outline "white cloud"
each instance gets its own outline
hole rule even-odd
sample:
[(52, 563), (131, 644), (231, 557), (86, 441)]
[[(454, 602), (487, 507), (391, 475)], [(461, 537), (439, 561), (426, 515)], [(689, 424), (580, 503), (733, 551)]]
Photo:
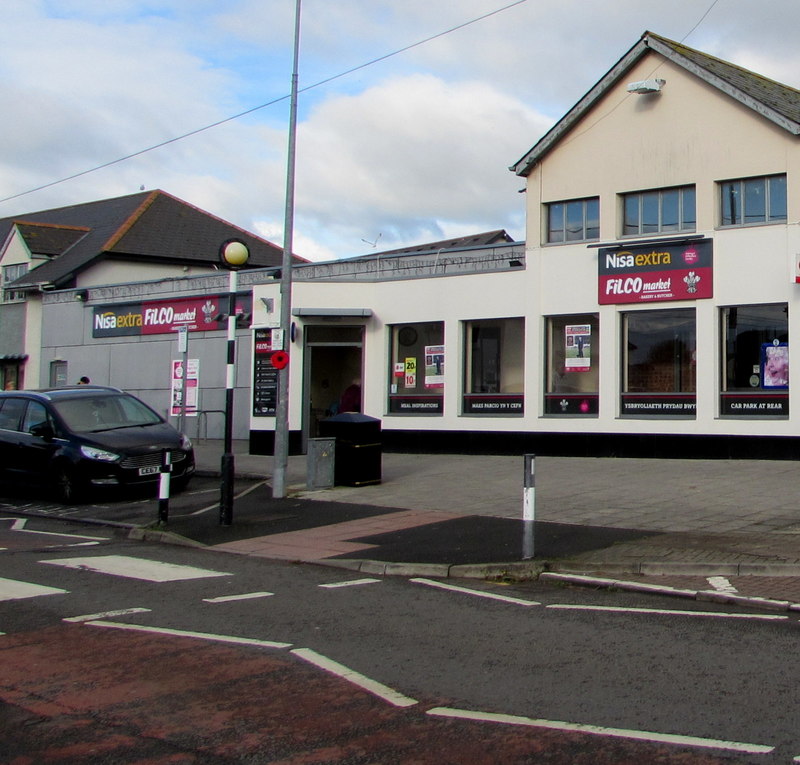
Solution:
[[(721, 57), (796, 87), (800, 70), (794, 32), (800, 22), (800, 5), (794, 0), (719, 0), (698, 5), (695, 0), (617, 0), (613, 3), (588, 3), (584, 0), (532, 0), (300, 94), (295, 251), (313, 260), (367, 253), (379, 233), (385, 249), (502, 227), (522, 237), (524, 199), (516, 193), (522, 183), (506, 168), (522, 156), (648, 29)], [(4, 0), (4, 49), (0, 59), (0, 96), (4, 105), (4, 138), (0, 156), (0, 199), (80, 172), (284, 96), (289, 91), (294, 3), (284, 0)], [(108, 168), (0, 205), (0, 216), (138, 191), (139, 187), (161, 188), (250, 230), (275, 231), (279, 245), (284, 206), (288, 104), (284, 101), (245, 117)], [(428, 0), (303, 0), (300, 86), (308, 86), (505, 6), (510, 0), (461, 0), (457, 3), (432, 3)]]

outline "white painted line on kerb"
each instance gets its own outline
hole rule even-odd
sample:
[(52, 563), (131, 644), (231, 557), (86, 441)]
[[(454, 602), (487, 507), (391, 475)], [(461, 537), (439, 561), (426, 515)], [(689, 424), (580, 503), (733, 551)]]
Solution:
[(144, 613), (152, 611), (146, 608), (140, 608), (136, 607), (134, 608), (122, 609), (103, 612), (92, 614), (63, 618), (62, 621), (72, 623), (77, 623), (127, 615), (131, 614)]
[(321, 669), (337, 676), (351, 683), (397, 707), (407, 707), (415, 705), (418, 701), (402, 694), (378, 682), (356, 672), (343, 665), (320, 654), (310, 649), (293, 649), (291, 653)]
[(565, 604), (551, 604), (545, 607), (551, 609), (594, 611), (642, 614), (676, 615), (697, 617), (729, 619), (760, 620), (789, 620), (788, 615), (772, 615), (715, 612), (684, 610), (677, 610), (646, 608), (579, 605)]
[(525, 600), (499, 594), (470, 589), (423, 578), (411, 578), (411, 582), (423, 584), (433, 587), (456, 592), (523, 606), (536, 606), (542, 604), (536, 601)]
[(594, 735), (639, 740), (648, 742), (692, 747), (716, 749), (754, 754), (766, 754), (774, 751), (774, 747), (756, 744), (704, 738), (674, 734), (666, 734), (654, 732), (621, 729), (575, 723), (537, 719), (520, 716), (516, 716), (440, 707), (427, 710), (428, 715), (479, 721), (542, 728), (561, 731), (578, 732)]
[(235, 636), (179, 630), (175, 629), (137, 625), (106, 621), (90, 621), (83, 623), (87, 626), (92, 626), (142, 632), (161, 635), (179, 637), (185, 637), (225, 643), (258, 647), (282, 649), (291, 647), (291, 643), (287, 643), (245, 638)]
[(0, 601), (23, 599), (49, 595), (62, 594), (68, 593), (67, 590), (25, 582), (2, 578), (0, 578)]
[(232, 574), (199, 568), (119, 555), (107, 555), (109, 556), (78, 557), (39, 561), (42, 563), (105, 574), (154, 582), (163, 582), (187, 580), (213, 577), (232, 576)]
[(373, 578), (363, 578), (359, 579), (340, 582), (322, 584), (318, 585), (321, 588), (326, 588), (331, 589), (361, 585), (380, 582), (381, 580)]
[(726, 577), (718, 576), (707, 577), (708, 584), (709, 583), (715, 591), (730, 593), (737, 593), (737, 590)]
[(89, 540), (108, 541), (108, 537), (100, 537), (81, 534), (66, 533), (62, 533), (47, 531), (38, 531), (25, 528), (28, 519), (17, 518), (8, 520), (14, 520), (10, 527), (10, 530), (24, 533), (71, 538), (77, 538)]
[(270, 597), (275, 593), (263, 591), (261, 592), (256, 592), (225, 596), (221, 596), (213, 598), (204, 598), (202, 602), (213, 603), (221, 603)]

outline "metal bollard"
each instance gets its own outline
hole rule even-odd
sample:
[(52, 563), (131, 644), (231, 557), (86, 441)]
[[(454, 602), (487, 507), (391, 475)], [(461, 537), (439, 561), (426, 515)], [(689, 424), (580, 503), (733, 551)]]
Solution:
[(159, 523), (167, 524), (169, 512), (170, 480), (172, 469), (171, 458), (171, 454), (168, 449), (164, 449), (162, 453), (162, 460), (160, 470), (158, 511)]
[(524, 484), (523, 507), (523, 549), (522, 556), (523, 560), (528, 560), (534, 557), (534, 529), (535, 507), (535, 454), (525, 454), (524, 459)]

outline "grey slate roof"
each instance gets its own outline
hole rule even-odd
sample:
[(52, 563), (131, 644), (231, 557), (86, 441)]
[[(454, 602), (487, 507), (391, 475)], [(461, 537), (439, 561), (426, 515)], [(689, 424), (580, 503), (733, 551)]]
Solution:
[[(503, 228), (491, 231), (423, 244), (408, 247), (382, 251), (361, 256), (363, 258), (372, 258), (378, 255), (392, 255), (415, 254), (440, 250), (457, 249), (471, 247), (487, 247), (499, 243), (509, 243), (515, 241)], [(359, 258), (351, 258), (348, 260), (355, 260)]]
[(526, 176), (537, 162), (543, 158), (560, 140), (637, 62), (652, 50), (780, 126), (793, 135), (800, 135), (800, 91), (728, 62), (650, 32), (645, 32), (640, 39), (546, 135), (526, 154), (508, 169), (521, 176)]
[(120, 197), (18, 215), (0, 219), (0, 242), (5, 241), (13, 227), (17, 226), (33, 254), (49, 256), (50, 260), (33, 269), (13, 283), (15, 287), (35, 287), (42, 284), (64, 289), (73, 286), (77, 275), (101, 259), (165, 263), (179, 265), (210, 265), (218, 263), (218, 245), (234, 236), (246, 242), (251, 253), (247, 268), (281, 267), (283, 249), (255, 235), (160, 190), (153, 190)]

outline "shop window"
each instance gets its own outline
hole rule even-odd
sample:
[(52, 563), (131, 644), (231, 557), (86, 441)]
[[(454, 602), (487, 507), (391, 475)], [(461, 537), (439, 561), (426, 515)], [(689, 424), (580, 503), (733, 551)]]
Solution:
[(672, 310), (631, 312), (623, 315), (623, 387), (621, 399), (621, 415), (694, 416), (696, 409), (696, 340), (695, 313), (693, 309), (670, 309)]
[(551, 203), (546, 206), (547, 214), (547, 243), (558, 243), (595, 240), (599, 239), (599, 197)]
[(523, 392), (524, 388), (524, 318), (510, 318), (466, 322), (464, 326), (465, 354), (465, 385), (462, 408), (463, 414), (478, 414), (497, 415), (520, 414), (524, 412)]
[(623, 213), (623, 236), (636, 236), (680, 232), (690, 232), (696, 230), (696, 211), (695, 188), (690, 186), (656, 190), (626, 194), (622, 195)]
[(722, 226), (743, 226), (761, 223), (772, 223), (785, 222), (787, 218), (786, 175), (769, 176), (734, 180), (719, 183), (721, 216), (720, 221)]
[(597, 313), (548, 317), (546, 327), (546, 363), (545, 414), (570, 415), (596, 415), (598, 411), (599, 367), (599, 325)]
[(427, 322), (391, 326), (391, 369), (390, 367), (389, 414), (442, 414), (445, 373), (444, 322)]
[(722, 359), (722, 385), (720, 407), (720, 415), (743, 416), (788, 416), (789, 356), (788, 333), (788, 308), (786, 303), (776, 304), (732, 306), (721, 309)]

